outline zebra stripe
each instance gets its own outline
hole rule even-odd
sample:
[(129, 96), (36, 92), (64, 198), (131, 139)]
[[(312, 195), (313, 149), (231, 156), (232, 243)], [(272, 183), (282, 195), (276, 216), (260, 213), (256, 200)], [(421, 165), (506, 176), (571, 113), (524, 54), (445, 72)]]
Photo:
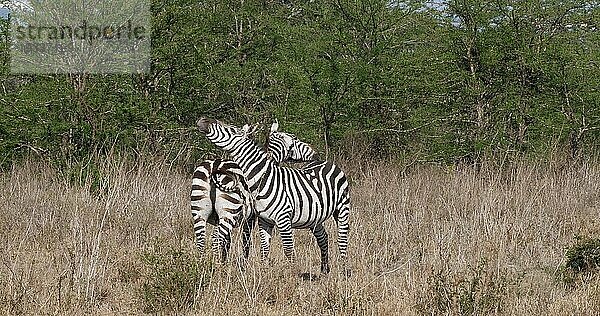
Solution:
[[(204, 253), (207, 222), (218, 227), (213, 231), (212, 240), (212, 248), (215, 255), (221, 251), (221, 260), (225, 262), (230, 246), (232, 229), (239, 226), (240, 222), (244, 223), (243, 236), (244, 254), (247, 259), (249, 254), (251, 230), (255, 221), (255, 217), (251, 209), (253, 202), (244, 177), (239, 167), (234, 161), (226, 160), (206, 160), (197, 167), (192, 180), (191, 201), (192, 215), (194, 219), (194, 229), (198, 249)], [(317, 154), (309, 145), (295, 138), (289, 148), (274, 147), (271, 152), (275, 162), (280, 163), (284, 161), (290, 161), (292, 156), (295, 161), (307, 161)], [(243, 129), (245, 133), (249, 135), (249, 128), (246, 124)]]
[(278, 123), (273, 123), (270, 132), (270, 136), (267, 138), (268, 150), (272, 157), (276, 162), (281, 162), (285, 161), (290, 162), (304, 162), (318, 159), (318, 155), (314, 149), (309, 145), (301, 141), (294, 135), (289, 133), (279, 132), (277, 131), (279, 126)]
[(206, 134), (208, 140), (217, 146), (229, 152), (233, 160), (237, 162), (245, 176), (248, 185), (255, 199), (255, 207), (258, 215), (259, 233), (261, 240), (261, 252), (263, 259), (268, 256), (273, 227), (277, 226), (281, 236), (285, 255), (293, 262), (295, 255), (292, 228), (300, 229), (305, 228), (311, 229), (321, 250), (321, 273), (329, 273), (328, 250), (327, 243), (328, 237), (323, 227), (323, 222), (332, 215), (338, 225), (338, 244), (341, 257), (345, 262), (347, 253), (350, 209), (349, 186), (345, 175), (339, 167), (328, 161), (315, 161), (300, 169), (281, 167), (268, 157), (267, 153), (246, 136), (242, 129), (210, 119), (202, 118), (197, 123), (200, 131)]
[[(196, 238), (196, 245), (200, 252), (204, 253), (206, 234), (206, 222), (216, 226), (212, 235), (212, 248), (214, 255), (221, 253), (221, 260), (225, 262), (231, 243), (231, 232), (233, 228), (239, 226), (241, 222), (250, 217), (251, 209), (251, 199), (246, 182), (238, 165), (234, 161), (216, 159), (203, 161), (194, 171), (190, 199), (192, 216), (194, 221), (194, 231)], [(246, 239), (250, 237), (244, 236), (244, 247), (246, 252)]]

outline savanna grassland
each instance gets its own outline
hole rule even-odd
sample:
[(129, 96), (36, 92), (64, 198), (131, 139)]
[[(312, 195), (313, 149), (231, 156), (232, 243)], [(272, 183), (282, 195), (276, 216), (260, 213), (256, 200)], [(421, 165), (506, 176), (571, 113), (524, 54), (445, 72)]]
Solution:
[(342, 164), (351, 177), (352, 209), (349, 260), (350, 276), (343, 275), (338, 260), (334, 222), (329, 220), (328, 227), (333, 264), (331, 274), (319, 275), (319, 252), (313, 237), (308, 231), (295, 231), (298, 262), (291, 264), (285, 260), (279, 239), (275, 236), (269, 263), (261, 263), (256, 252), (257, 239), (249, 263), (240, 262), (240, 233), (236, 230), (231, 258), (226, 264), (213, 264), (209, 258), (200, 259), (195, 248), (188, 199), (190, 175), (165, 163), (108, 159), (94, 163), (84, 172), (59, 172), (48, 164), (31, 162), (19, 165), (0, 175), (0, 311), (4, 314), (118, 314), (169, 313), (199, 315), (600, 315), (600, 279), (592, 273), (564, 282), (565, 250), (576, 242), (575, 236), (600, 236), (600, 164), (564, 168), (527, 163), (508, 168), (484, 167), (479, 171), (466, 167), (413, 167), (406, 171), (392, 164)]

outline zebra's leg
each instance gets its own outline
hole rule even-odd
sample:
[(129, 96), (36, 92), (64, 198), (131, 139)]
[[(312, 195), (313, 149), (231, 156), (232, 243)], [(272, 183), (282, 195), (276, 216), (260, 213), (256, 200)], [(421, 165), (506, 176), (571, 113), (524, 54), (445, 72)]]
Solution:
[(231, 244), (231, 230), (227, 226), (223, 226), (220, 230), (221, 234), (221, 258), (222, 262), (226, 262), (230, 248)]
[(243, 236), (242, 236), (244, 251), (244, 256), (247, 260), (249, 258), (249, 254), (251, 245), (251, 235), (252, 229), (253, 229), (256, 222), (256, 217), (254, 213), (251, 213), (245, 221), (244, 220), (243, 227)]
[(346, 276), (350, 276), (351, 272), (347, 266), (347, 256), (349, 227), (350, 202), (347, 193), (343, 201), (339, 204), (337, 209), (333, 215), (338, 227), (338, 246), (340, 254), (340, 260), (343, 266), (343, 272)]
[(192, 207), (193, 227), (196, 239), (196, 245), (201, 255), (203, 255), (205, 250), (206, 230), (206, 219), (202, 215), (202, 211)]
[(285, 216), (276, 222), (282, 241), (284, 253), (287, 258), (292, 262), (296, 261), (295, 260), (295, 256), (294, 243), (292, 229), (291, 220), (289, 216)]
[(268, 257), (270, 249), (270, 243), (272, 235), (273, 226), (264, 220), (259, 218), (258, 222), (259, 226), (259, 235), (261, 247), (261, 260), (265, 261)]
[(222, 237), (221, 228), (221, 221), (219, 221), (219, 224), (215, 226), (211, 237), (212, 250), (213, 254), (213, 263), (219, 255), (221, 251), (222, 244), (222, 240), (221, 235)]
[(226, 262), (229, 250), (231, 243), (231, 233), (232, 227), (226, 218), (219, 219), (219, 224), (215, 228), (212, 235), (212, 247), (213, 253), (215, 257), (219, 255), (221, 256), (221, 262)]
[(317, 224), (312, 230), (313, 233), (317, 241), (317, 243), (320, 249), (321, 255), (321, 273), (326, 274), (330, 272), (328, 253), (328, 236), (326, 231), (322, 224)]
[(198, 251), (199, 249), (200, 254), (204, 254), (205, 247), (206, 233), (206, 221), (200, 217), (198, 217), (194, 216), (194, 231), (196, 238), (196, 244)]
[(349, 219), (350, 207), (349, 203), (344, 203), (339, 206), (339, 212), (334, 212), (334, 219), (336, 220), (338, 228), (338, 246), (340, 254), (343, 260), (347, 255), (348, 242), (349, 224)]

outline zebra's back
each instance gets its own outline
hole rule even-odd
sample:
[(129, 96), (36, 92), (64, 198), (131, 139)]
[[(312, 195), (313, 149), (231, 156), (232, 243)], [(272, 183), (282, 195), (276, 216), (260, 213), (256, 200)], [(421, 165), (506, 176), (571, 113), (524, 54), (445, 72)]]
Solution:
[[(313, 161), (301, 169), (282, 167), (273, 172), (263, 185), (261, 192), (257, 197), (257, 210), (262, 218), (272, 221), (279, 217), (278, 213), (284, 210), (280, 204), (285, 202), (293, 210), (291, 222), (293, 228), (310, 228), (322, 223), (344, 205), (349, 203), (348, 183), (344, 172), (336, 165), (328, 161)], [(274, 191), (274, 186), (279, 189)]]

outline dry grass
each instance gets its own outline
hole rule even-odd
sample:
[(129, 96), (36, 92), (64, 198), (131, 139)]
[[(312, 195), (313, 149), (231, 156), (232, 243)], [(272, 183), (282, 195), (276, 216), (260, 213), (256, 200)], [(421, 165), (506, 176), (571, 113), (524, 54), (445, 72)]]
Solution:
[[(349, 255), (352, 274), (348, 279), (338, 271), (334, 224), (328, 224), (333, 261), (332, 274), (319, 277), (319, 254), (313, 237), (306, 231), (295, 231), (298, 261), (293, 265), (286, 262), (277, 236), (274, 243), (269, 264), (260, 264), (255, 251), (243, 270), (239, 261), (213, 266), (210, 261), (196, 258), (188, 203), (189, 175), (173, 171), (161, 163), (129, 163), (110, 160), (98, 164), (95, 172), (67, 177), (44, 164), (28, 163), (0, 176), (0, 312), (11, 314), (140, 314), (145, 312), (229, 315), (485, 315), (600, 315), (600, 279), (592, 275), (574, 285), (566, 285), (559, 279), (566, 248), (574, 243), (574, 235), (600, 236), (600, 166), (589, 166), (557, 171), (526, 164), (501, 174), (493, 170), (478, 173), (470, 169), (419, 168), (405, 175), (390, 164), (353, 171), (352, 189), (353, 208)], [(239, 257), (240, 243), (237, 231), (232, 258)], [(318, 276), (311, 280), (298, 274)]]

